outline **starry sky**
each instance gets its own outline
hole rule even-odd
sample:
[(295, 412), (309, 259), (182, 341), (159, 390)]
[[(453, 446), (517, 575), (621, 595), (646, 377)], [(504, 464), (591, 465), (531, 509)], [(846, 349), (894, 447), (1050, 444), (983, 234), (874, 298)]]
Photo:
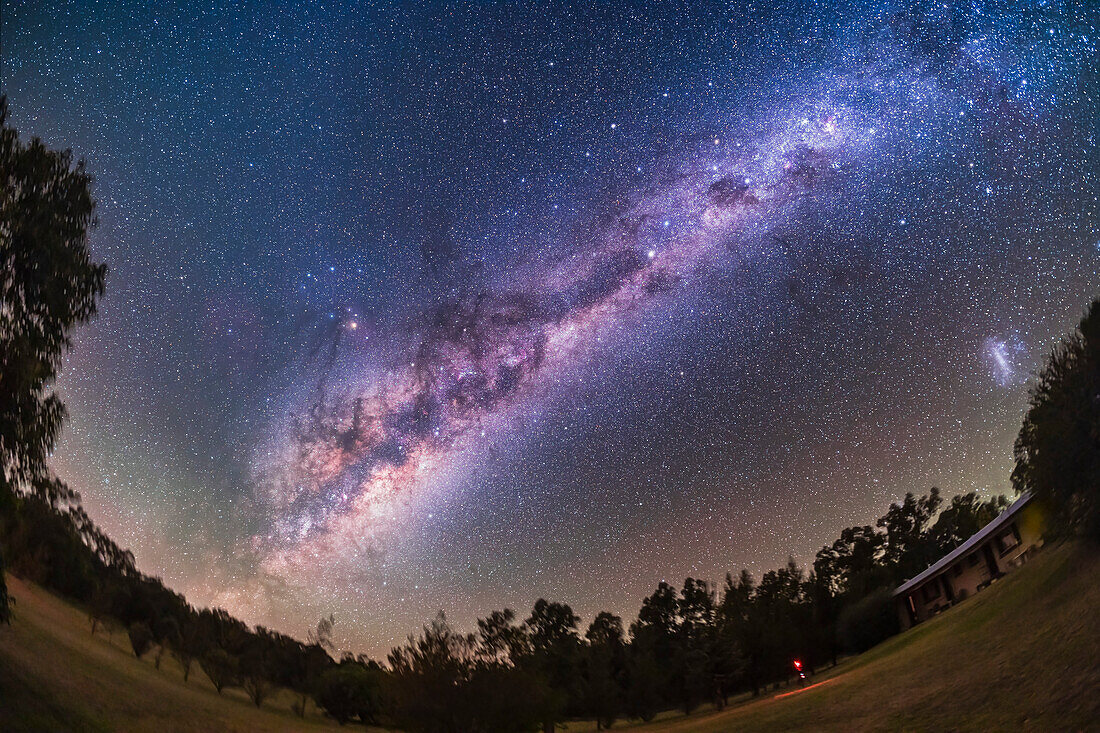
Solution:
[(111, 269), (98, 318), (79, 331), (58, 387), (71, 412), (53, 467), (82, 494), (88, 512), (150, 572), (192, 599), (301, 637), (320, 615), (335, 612), (340, 647), (379, 656), (441, 608), (462, 628), (500, 606), (526, 611), (539, 596), (571, 603), (587, 623), (599, 609), (631, 616), (657, 583), (807, 560), (845, 526), (870, 522), (907, 491), (1005, 493), (1029, 377), (1100, 289), (1099, 10), (1093, 1), (827, 2), (511, 4), (2, 2), (2, 83), (16, 128), (87, 158), (100, 207), (90, 246)]

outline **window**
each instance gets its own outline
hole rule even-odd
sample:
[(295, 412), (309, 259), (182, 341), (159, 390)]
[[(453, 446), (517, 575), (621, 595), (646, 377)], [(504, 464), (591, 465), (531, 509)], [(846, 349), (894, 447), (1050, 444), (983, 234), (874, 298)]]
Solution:
[(934, 581), (929, 583), (923, 587), (922, 593), (925, 603), (928, 603), (936, 599), (940, 596), (940, 590), (938, 581)]
[(978, 565), (980, 560), (979, 556), (977, 552), (972, 552), (968, 557), (968, 563), (970, 567), (974, 567)]
[(954, 564), (953, 571), (954, 574), (957, 578), (963, 574), (963, 568), (961, 563)]
[(997, 538), (997, 544), (1000, 554), (1004, 555), (1019, 545), (1019, 540), (1016, 535), (1014, 527), (1000, 534)]

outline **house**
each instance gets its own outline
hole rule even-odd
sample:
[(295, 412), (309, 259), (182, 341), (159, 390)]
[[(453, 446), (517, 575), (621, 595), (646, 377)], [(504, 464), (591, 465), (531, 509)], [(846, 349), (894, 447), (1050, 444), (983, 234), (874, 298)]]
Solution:
[(913, 578), (900, 585), (893, 593), (903, 629), (907, 629), (983, 589), (1012, 569), (1026, 562), (1042, 544), (1043, 516), (1040, 506), (1026, 492), (997, 517), (954, 550)]

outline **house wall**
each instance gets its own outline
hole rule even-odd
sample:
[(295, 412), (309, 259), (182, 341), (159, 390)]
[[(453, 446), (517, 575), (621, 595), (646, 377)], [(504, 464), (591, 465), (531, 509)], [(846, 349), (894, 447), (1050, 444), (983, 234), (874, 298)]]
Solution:
[[(971, 596), (988, 583), (993, 576), (984, 556), (984, 547), (988, 542), (974, 548), (971, 552), (961, 557), (953, 564), (910, 591), (907, 597), (912, 599), (917, 623), (927, 619), (951, 605)], [(950, 599), (944, 585), (945, 578), (951, 588), (953, 599)], [(906, 618), (903, 628), (911, 625)]]
[(983, 556), (983, 549), (979, 547), (964, 557), (960, 558), (954, 565), (947, 569), (946, 574), (953, 587), (957, 602), (963, 600), (977, 592), (989, 582), (992, 576), (989, 571), (989, 567)]
[[(919, 623), (952, 605), (972, 596), (998, 577), (1023, 564), (1042, 544), (1042, 533), (1044, 525), (1044, 513), (1037, 503), (1030, 503), (1018, 512), (1014, 519), (953, 564), (898, 599), (898, 611), (902, 629), (909, 628), (914, 622)], [(986, 557), (987, 547), (996, 565), (996, 575), (990, 573), (990, 567)], [(953, 600), (949, 599), (943, 580), (950, 584)]]

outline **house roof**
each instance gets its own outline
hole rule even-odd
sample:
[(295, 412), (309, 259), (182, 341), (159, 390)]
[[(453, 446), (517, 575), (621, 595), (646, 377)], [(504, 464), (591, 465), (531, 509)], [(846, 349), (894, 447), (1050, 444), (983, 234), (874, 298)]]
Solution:
[(966, 555), (1007, 524), (1032, 500), (1032, 495), (1028, 492), (1024, 492), (1017, 500), (994, 519), (956, 548), (922, 572), (899, 586), (893, 593), (894, 596), (902, 595), (919, 586), (927, 580), (935, 576), (941, 571), (950, 566), (957, 560)]

